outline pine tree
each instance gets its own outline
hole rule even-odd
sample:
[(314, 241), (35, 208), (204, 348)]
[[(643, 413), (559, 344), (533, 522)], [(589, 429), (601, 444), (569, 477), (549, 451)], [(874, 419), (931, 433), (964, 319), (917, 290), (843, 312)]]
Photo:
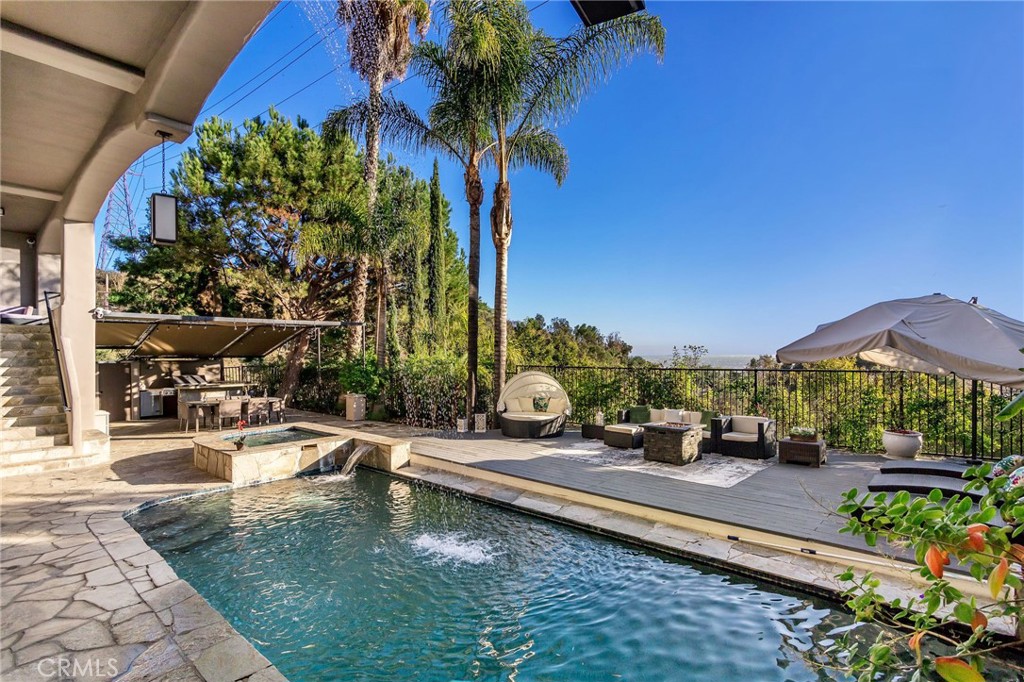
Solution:
[(445, 275), (447, 268), (445, 263), (444, 236), (442, 217), (442, 196), (440, 184), (438, 161), (435, 157), (430, 189), (430, 240), (427, 258), (428, 262), (428, 284), (429, 288), (427, 304), (430, 319), (431, 333), (431, 351), (442, 349), (446, 347), (447, 308)]

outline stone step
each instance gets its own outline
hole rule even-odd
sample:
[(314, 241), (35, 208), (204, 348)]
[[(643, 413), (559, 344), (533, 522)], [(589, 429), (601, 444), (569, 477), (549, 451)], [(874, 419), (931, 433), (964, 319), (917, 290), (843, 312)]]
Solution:
[(12, 384), (0, 385), (0, 396), (45, 396), (49, 395), (60, 396), (60, 390), (56, 383), (35, 385), (31, 384)]
[(55, 352), (51, 342), (36, 342), (29, 345), (19, 346), (15, 347), (7, 344), (0, 345), (0, 363), (5, 359), (24, 357), (52, 357)]
[(58, 364), (51, 351), (47, 356), (41, 353), (32, 355), (21, 355), (14, 357), (0, 357), (0, 367), (28, 367), (51, 368), (55, 371)]
[(29, 349), (39, 349), (50, 348), (52, 351), (52, 337), (48, 334), (42, 334), (26, 336), (5, 334), (0, 337), (0, 348), (6, 350)]
[(2, 325), (2, 330), (0, 330), (0, 343), (3, 339), (19, 337), (31, 337), (50, 334), (50, 329), (48, 324), (39, 324), (37, 325)]
[(68, 433), (68, 427), (65, 419), (59, 423), (49, 424), (41, 424), (33, 426), (25, 426), (7, 427), (2, 430), (2, 438), (26, 439), (41, 436), (60, 435)]
[(51, 405), (62, 406), (62, 400), (59, 394), (39, 395), (4, 395), (0, 396), (0, 407), (29, 406), (38, 406)]
[[(8, 387), (20, 387), (26, 384), (25, 378), (21, 376), (6, 376), (0, 375), (0, 389)], [(31, 384), (40, 386), (47, 385), (58, 386), (58, 377), (56, 371), (51, 375), (43, 375), (32, 378)]]
[(29, 405), (23, 406), (8, 406), (0, 407), (0, 416), (7, 418), (38, 416), (55, 416), (59, 415), (63, 416), (64, 412), (63, 407), (59, 405), (41, 405), (37, 406)]
[[(34, 452), (59, 446), (69, 445), (70, 439), (68, 433), (38, 436), (29, 438), (11, 438), (9, 431), (5, 431), (0, 442), (0, 457), (5, 454), (18, 455), (24, 452)], [(22, 462), (30, 460), (23, 459)]]
[(71, 446), (65, 446), (51, 449), (51, 453), (44, 459), (18, 464), (0, 464), (0, 478), (23, 475), (34, 475), (96, 465), (109, 461), (109, 453), (101, 453), (78, 456), (67, 454), (52, 454), (57, 452), (64, 453), (73, 453)]
[(17, 451), (10, 451), (0, 452), (0, 466), (19, 465), (30, 463), (36, 463), (76, 456), (73, 449), (69, 444), (54, 446), (45, 446)]
[(39, 426), (52, 426), (67, 425), (67, 417), (63, 412), (56, 414), (19, 416), (6, 417), (0, 418), (0, 425), (3, 429), (12, 428), (23, 428)]
[(30, 365), (16, 366), (7, 366), (9, 365), (0, 366), (0, 376), (23, 376), (27, 377), (50, 374), (56, 374), (56, 365), (42, 366), (35, 363)]

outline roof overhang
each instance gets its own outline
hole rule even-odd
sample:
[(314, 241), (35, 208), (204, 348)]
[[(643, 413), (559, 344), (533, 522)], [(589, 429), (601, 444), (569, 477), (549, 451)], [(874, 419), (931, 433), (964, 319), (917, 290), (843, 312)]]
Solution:
[(359, 325), (353, 322), (261, 319), (166, 315), (97, 311), (96, 322), (96, 348), (129, 350), (129, 358), (168, 359), (212, 359), (261, 357), (272, 352), (304, 332)]
[(591, 26), (625, 16), (645, 9), (645, 0), (571, 0), (572, 5), (586, 26)]
[(37, 235), (37, 253), (61, 253), (63, 222), (93, 222), (116, 179), (143, 153), (160, 143), (159, 130), (170, 134), (171, 141), (184, 141), (214, 85), (278, 0), (243, 0), (223, 3), (216, 0), (147, 2), (142, 0), (77, 2), (73, 0), (38, 2), (7, 0), (0, 2), (0, 81), (3, 85), (0, 119), (4, 145), (0, 146), (0, 198), (4, 230)]

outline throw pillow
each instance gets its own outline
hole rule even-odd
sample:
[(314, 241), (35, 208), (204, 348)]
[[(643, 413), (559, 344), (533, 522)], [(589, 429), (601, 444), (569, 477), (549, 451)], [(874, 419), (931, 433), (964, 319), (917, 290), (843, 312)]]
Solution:
[(650, 422), (657, 423), (666, 421), (665, 414), (666, 410), (660, 409), (650, 409)]
[(629, 414), (629, 422), (635, 424), (649, 423), (651, 420), (651, 410), (649, 406), (645, 405), (641, 405), (639, 406), (632, 406), (628, 408)]
[(551, 397), (549, 401), (547, 412), (555, 414), (563, 414), (568, 408), (568, 401), (563, 398), (559, 398)]
[(533, 407), (534, 411), (539, 412), (547, 412), (549, 404), (549, 397), (545, 396), (535, 396), (533, 399)]
[(678, 423), (683, 423), (683, 411), (675, 409), (667, 409), (663, 411), (664, 415), (663, 420), (667, 422)]
[(519, 398), (506, 398), (505, 401), (506, 411), (511, 412), (517, 412), (521, 411), (521, 404)]

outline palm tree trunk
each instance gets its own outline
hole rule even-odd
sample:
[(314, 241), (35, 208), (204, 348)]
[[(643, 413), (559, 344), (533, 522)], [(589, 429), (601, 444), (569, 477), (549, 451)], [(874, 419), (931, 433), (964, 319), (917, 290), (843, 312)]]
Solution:
[(369, 259), (367, 255), (362, 254), (357, 257), (354, 271), (349, 320), (360, 324), (349, 327), (349, 334), (347, 342), (347, 354), (350, 359), (357, 358), (362, 350), (362, 341), (365, 331), (363, 327), (366, 317), (366, 305), (368, 282)]
[(495, 184), (491, 214), (492, 238), (496, 251), (494, 321), (494, 363), (493, 382), (494, 404), (496, 406), (505, 382), (507, 354), (507, 259), (512, 227), (510, 186), (506, 178)]
[(377, 295), (375, 348), (378, 366), (382, 367), (387, 364), (387, 329), (388, 307), (387, 296), (389, 284), (387, 261), (382, 259), (377, 272)]
[[(367, 125), (365, 143), (364, 176), (367, 187), (367, 215), (371, 225), (375, 219), (375, 210), (378, 194), (378, 172), (380, 135), (380, 116), (384, 78), (383, 69), (379, 70), (369, 82), (369, 114)], [(352, 321), (365, 324), (369, 266), (369, 255), (362, 254), (358, 257), (355, 275), (355, 283), (352, 296)], [(364, 331), (361, 326), (351, 326), (348, 347), (350, 357), (354, 357), (360, 348), (362, 338)]]
[(476, 409), (478, 356), (479, 312), (480, 243), (481, 211), (484, 191), (478, 167), (472, 164), (467, 167), (464, 175), (466, 196), (469, 207), (470, 237), (468, 269), (469, 285), (467, 319), (467, 369), (466, 414), (468, 418)]

